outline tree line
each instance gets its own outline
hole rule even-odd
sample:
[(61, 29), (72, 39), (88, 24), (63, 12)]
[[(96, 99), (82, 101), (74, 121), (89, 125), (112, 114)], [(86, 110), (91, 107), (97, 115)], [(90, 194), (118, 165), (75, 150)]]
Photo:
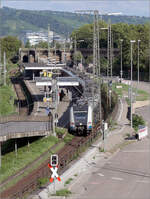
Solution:
[[(138, 63), (138, 40), (141, 40), (139, 46), (140, 71), (142, 72), (146, 72), (146, 74), (149, 70), (149, 66), (150, 42), (150, 28), (148, 23), (144, 24), (137, 24), (137, 25), (122, 23), (116, 23), (118, 24), (113, 24), (111, 25), (112, 35), (112, 47), (116, 49), (118, 49), (119, 53), (117, 56), (113, 57), (113, 71), (116, 75), (120, 73), (120, 67), (121, 61), (120, 57), (121, 39), (123, 40), (122, 45), (122, 49), (123, 71), (125, 72), (130, 71), (130, 67), (131, 61), (130, 57), (131, 47), (130, 40), (136, 40), (136, 41), (133, 45), (133, 71), (137, 71)], [(77, 46), (77, 50), (82, 48), (85, 49), (92, 49), (93, 47), (93, 24), (87, 24), (72, 32), (72, 40), (74, 41), (76, 36)], [(108, 35), (108, 30), (100, 29), (103, 28), (107, 28), (108, 26), (104, 21), (100, 21), (99, 24), (100, 31), (99, 32), (99, 40), (100, 48), (104, 48), (107, 49)], [(106, 55), (104, 58), (101, 54), (101, 64), (102, 70), (106, 70), (107, 64), (107, 59)], [(84, 57), (86, 65), (87, 64), (89, 64), (92, 60), (92, 52), (91, 55), (86, 57)], [(78, 42), (78, 41), (82, 41), (83, 42)]]

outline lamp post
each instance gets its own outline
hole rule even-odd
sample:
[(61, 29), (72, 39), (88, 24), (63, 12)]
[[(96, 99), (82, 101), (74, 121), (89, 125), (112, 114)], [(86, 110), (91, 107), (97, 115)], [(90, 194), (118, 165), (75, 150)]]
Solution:
[(123, 39), (120, 39), (121, 45), (121, 66), (120, 71), (121, 83), (122, 81), (122, 77), (123, 73), (122, 68), (122, 45)]
[(133, 63), (133, 59), (132, 55), (133, 57), (132, 53), (132, 49), (133, 43), (137, 42), (134, 40), (130, 40), (131, 46), (131, 85), (130, 83), (131, 89), (131, 96), (130, 103), (131, 107), (130, 105), (131, 109), (131, 112), (130, 110), (131, 114), (130, 116), (131, 118), (131, 129), (133, 125), (132, 126), (133, 121), (132, 120), (132, 77)]
[(48, 23), (48, 42), (47, 40), (48, 44), (48, 61), (50, 58), (50, 25)]
[(75, 43), (74, 49), (75, 47), (74, 52), (74, 57), (75, 67), (77, 67), (77, 43), (82, 42), (84, 42), (84, 40), (77, 40), (76, 38), (76, 34), (75, 37), (75, 41), (74, 45)]
[(65, 37), (64, 46), (64, 63), (66, 63), (66, 39)]
[(138, 86), (139, 84), (139, 49), (140, 41), (142, 40), (138, 40)]

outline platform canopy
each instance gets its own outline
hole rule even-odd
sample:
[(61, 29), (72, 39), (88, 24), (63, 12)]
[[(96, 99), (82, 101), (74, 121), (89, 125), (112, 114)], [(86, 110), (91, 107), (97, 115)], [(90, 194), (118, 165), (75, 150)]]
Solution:
[[(60, 86), (79, 86), (79, 81), (77, 77), (58, 77), (56, 78), (57, 82), (57, 85)], [(47, 77), (37, 77), (35, 78), (36, 84), (36, 86), (51, 86), (52, 84), (52, 79)]]
[(62, 69), (62, 67), (65, 67), (65, 64), (48, 64), (48, 65), (41, 63), (23, 63), (22, 66), (23, 66), (25, 70), (51, 70)]

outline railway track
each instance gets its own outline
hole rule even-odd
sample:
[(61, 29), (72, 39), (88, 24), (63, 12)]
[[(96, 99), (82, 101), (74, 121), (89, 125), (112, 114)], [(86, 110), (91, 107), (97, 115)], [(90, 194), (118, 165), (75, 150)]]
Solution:
[[(38, 186), (38, 181), (40, 178), (44, 178), (50, 175), (48, 167), (49, 159), (48, 159), (43, 163), (35, 170), (25, 177), (20, 180), (17, 184), (13, 186), (1, 193), (1, 198), (5, 199), (6, 198), (11, 198), (11, 199), (19, 197), (20, 198), (22, 198), (26, 193), (33, 192), (39, 185)], [(68, 162), (69, 163), (77, 157), (77, 155), (83, 151), (86, 147), (90, 146), (90, 145), (97, 136), (100, 135), (99, 130), (101, 127), (101, 122), (99, 122), (94, 128), (92, 132), (88, 136), (84, 137), (74, 137), (71, 142), (67, 143), (63, 149), (62, 149), (58, 152), (59, 160), (59, 172), (62, 173), (65, 171), (68, 166)], [(16, 88), (18, 91), (18, 95), (21, 99), (23, 97), (21, 93), (19, 86), (17, 84)], [(75, 97), (77, 96), (72, 96)]]
[[(50, 175), (48, 167), (49, 159), (48, 159), (34, 171), (30, 173), (30, 174), (23, 178), (15, 185), (9, 188), (1, 193), (1, 198), (5, 199), (5, 198), (9, 199), (9, 198), (13, 199), (18, 197), (21, 198), (27, 193), (33, 192), (39, 185), (38, 186), (38, 181), (40, 178), (44, 178)], [(65, 145), (63, 149), (62, 149), (58, 152), (59, 160), (59, 173), (61, 173), (61, 174), (66, 170), (69, 163), (76, 158), (78, 154), (82, 152), (84, 147), (88, 147), (96, 137), (98, 134), (98, 128), (100, 127), (101, 123), (100, 123), (96, 125), (92, 133), (86, 137), (74, 137), (70, 142)]]
[(16, 78), (12, 77), (11, 80), (13, 84), (15, 92), (16, 92), (17, 97), (18, 101), (17, 102), (19, 115), (24, 116), (28, 115), (29, 111), (28, 106), (29, 108), (29, 105), (27, 97), (26, 97), (21, 85), (20, 81), (22, 80), (20, 78)]

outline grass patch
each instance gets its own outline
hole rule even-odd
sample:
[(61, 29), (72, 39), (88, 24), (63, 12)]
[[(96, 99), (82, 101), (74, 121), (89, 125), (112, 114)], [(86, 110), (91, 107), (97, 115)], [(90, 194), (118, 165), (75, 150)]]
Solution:
[(69, 196), (72, 192), (70, 190), (66, 189), (62, 189), (57, 191), (56, 190), (56, 194), (52, 194), (52, 196), (65, 196), (65, 197)]
[[(0, 192), (1, 192), (13, 185), (18, 181), (25, 176), (26, 176), (31, 172), (40, 166), (40, 164), (41, 164), (46, 160), (49, 158), (51, 157), (49, 156), (53, 153), (49, 152), (51, 153), (46, 153), (45, 156), (43, 156), (38, 162), (37, 161), (35, 165), (29, 168), (21, 175), (9, 181), (9, 183), (8, 183), (1, 188)], [(61, 142), (60, 144), (56, 146), (54, 150), (51, 152), (55, 153), (57, 152), (62, 148), (63, 148), (65, 144), (63, 143), (65, 142)], [(41, 186), (44, 185), (43, 183)], [(49, 181), (48, 177), (47, 178)]]
[(49, 179), (47, 178), (42, 178), (38, 179), (38, 186), (40, 187), (48, 183), (49, 181)]
[[(112, 85), (112, 89), (116, 94), (121, 96), (122, 98), (123, 94), (127, 93), (126, 94), (128, 95), (128, 90), (130, 87), (130, 85), (128, 85), (120, 83), (113, 83)], [(150, 94), (143, 90), (139, 90), (138, 88), (138, 90), (135, 88), (133, 88), (133, 92), (136, 93), (137, 93), (136, 100), (138, 101), (142, 101), (149, 100), (150, 96)], [(122, 88), (116, 88), (116, 86), (122, 86)], [(129, 101), (126, 102), (129, 103)]]
[(69, 143), (74, 137), (74, 136), (68, 133), (67, 133), (65, 137), (64, 136), (64, 141), (65, 143)]
[(31, 143), (29, 148), (26, 146), (19, 148), (18, 151), (17, 158), (14, 151), (6, 154), (2, 156), (2, 166), (0, 169), (0, 176), (1, 174), (0, 182), (1, 182), (6, 179), (7, 179), (7, 177), (12, 175), (16, 173), (19, 170), (30, 163), (37, 158), (43, 153), (57, 143), (58, 143), (58, 139), (56, 137), (50, 136), (46, 138), (45, 137), (38, 140), (32, 143)]
[(0, 116), (6, 116), (15, 112), (16, 109), (14, 105), (14, 101), (16, 97), (15, 98), (15, 93), (12, 87), (12, 85), (6, 85), (8, 86), (4, 86), (0, 87)]
[(141, 90), (139, 90), (138, 89), (137, 94), (136, 100), (138, 101), (142, 101), (149, 100), (150, 96), (150, 94), (145, 91)]
[(65, 182), (64, 186), (69, 185), (67, 184), (71, 184), (70, 183), (73, 179), (74, 178), (70, 178)]
[(79, 174), (74, 174), (75, 177), (79, 176), (77, 175)]

